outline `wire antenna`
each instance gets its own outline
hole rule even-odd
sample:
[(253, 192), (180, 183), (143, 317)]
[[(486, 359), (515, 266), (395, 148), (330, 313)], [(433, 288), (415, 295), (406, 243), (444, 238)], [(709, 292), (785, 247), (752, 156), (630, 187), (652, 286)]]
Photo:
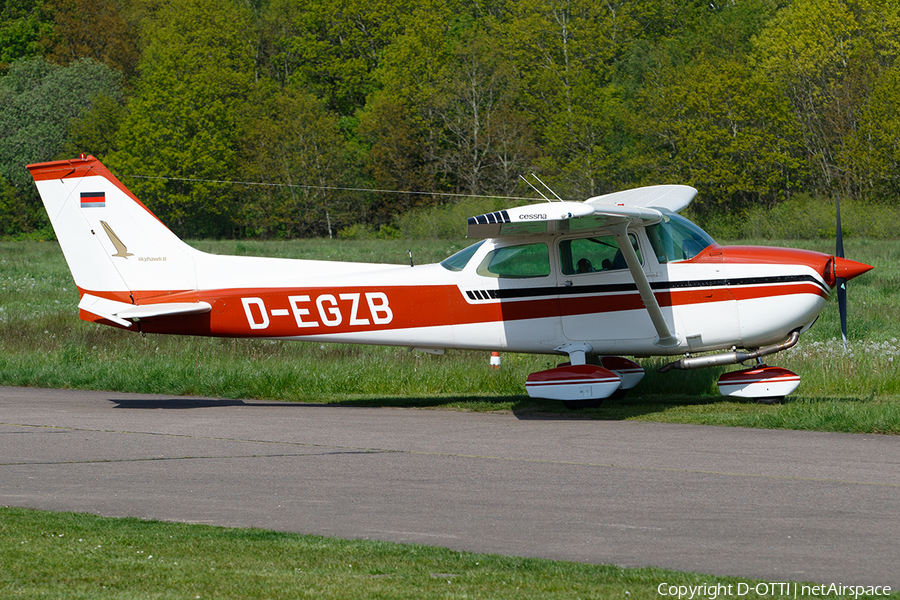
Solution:
[[(563, 202), (562, 198), (551, 188), (545, 183), (535, 174), (531, 173), (530, 175), (550, 194), (555, 197), (558, 201)], [(549, 202), (554, 201), (546, 195), (526, 178), (521, 175), (518, 176), (524, 181), (537, 193), (544, 199)]]
[(535, 173), (530, 174), (548, 191), (558, 200), (562, 202), (562, 198), (536, 175)]
[(519, 175), (520, 179), (521, 179), (527, 184), (537, 193), (543, 198), (549, 202), (551, 202), (551, 200), (545, 196), (542, 192), (523, 176)]

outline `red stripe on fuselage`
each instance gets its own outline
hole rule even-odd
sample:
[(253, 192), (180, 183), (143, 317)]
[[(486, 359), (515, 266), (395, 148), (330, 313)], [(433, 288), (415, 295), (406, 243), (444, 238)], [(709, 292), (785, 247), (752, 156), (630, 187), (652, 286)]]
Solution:
[(715, 244), (708, 247), (692, 259), (677, 264), (752, 264), (793, 265), (809, 267), (816, 273), (821, 275), (832, 256), (820, 252), (800, 249), (764, 246), (722, 246)]
[[(469, 303), (456, 285), (416, 286), (276, 289), (266, 288), (172, 292), (142, 292), (139, 297), (165, 298), (165, 302), (207, 302), (213, 307), (209, 314), (149, 318), (141, 321), (141, 330), (148, 332), (237, 337), (275, 337), (316, 336), (354, 332), (420, 328), (597, 314), (642, 310), (644, 306), (637, 292), (586, 295)], [(792, 284), (755, 285), (732, 288), (704, 288), (655, 292), (658, 301), (663, 308), (802, 294), (810, 294), (825, 297), (823, 289), (811, 283), (799, 282)], [(103, 295), (126, 302), (125, 294)]]

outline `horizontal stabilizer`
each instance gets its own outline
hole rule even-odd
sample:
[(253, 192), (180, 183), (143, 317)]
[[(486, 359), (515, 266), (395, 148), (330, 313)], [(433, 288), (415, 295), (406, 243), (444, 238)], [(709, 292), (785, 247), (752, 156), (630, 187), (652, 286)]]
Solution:
[(185, 303), (163, 303), (136, 305), (98, 297), (86, 293), (79, 304), (80, 309), (125, 327), (130, 327), (133, 323), (132, 319), (138, 320), (145, 318), (205, 313), (211, 311), (211, 306), (208, 302)]

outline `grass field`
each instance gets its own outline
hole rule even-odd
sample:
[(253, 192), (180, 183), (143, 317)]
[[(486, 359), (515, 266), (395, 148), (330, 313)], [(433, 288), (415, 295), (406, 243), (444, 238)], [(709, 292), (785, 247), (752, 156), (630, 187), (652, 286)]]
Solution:
[[(365, 540), (351, 541), (251, 529), (231, 529), (211, 526), (109, 518), (69, 513), (54, 513), (15, 508), (0, 509), (0, 594), (3, 598), (118, 599), (251, 599), (262, 598), (359, 599), (363, 598), (430, 599), (659, 599), (658, 588), (677, 597), (679, 585), (687, 599), (689, 586), (720, 590), (693, 597), (755, 599), (794, 596), (773, 594), (766, 585), (756, 590), (758, 581), (650, 568), (633, 568), (459, 552), (448, 549)], [(745, 584), (750, 592), (738, 595), (739, 584)], [(837, 598), (848, 596), (802, 596)]]
[[(505, 354), (500, 371), (490, 370), (485, 352), (451, 351), (440, 357), (397, 348), (139, 335), (78, 320), (78, 295), (56, 242), (0, 242), (0, 385), (96, 389), (234, 398), (529, 412), (555, 412), (600, 419), (635, 419), (685, 423), (900, 434), (900, 332), (895, 320), (900, 311), (900, 245), (895, 241), (848, 240), (847, 256), (874, 265), (877, 269), (849, 283), (851, 353), (842, 350), (836, 306), (830, 306), (794, 349), (770, 358), (768, 363), (784, 366), (804, 376), (800, 389), (783, 404), (770, 406), (721, 398), (714, 383), (723, 370), (711, 369), (663, 374), (654, 372), (666, 359), (642, 360), (647, 375), (641, 385), (623, 400), (606, 402), (600, 409), (572, 413), (556, 402), (533, 400), (525, 396), (524, 381), (529, 373), (556, 365), (558, 357)], [(328, 240), (298, 240), (286, 242), (227, 241), (194, 243), (199, 249), (220, 253), (377, 262), (406, 263), (410, 248), (417, 263), (436, 262), (466, 245), (466, 241)], [(830, 252), (830, 242), (791, 241), (781, 244)]]
[[(897, 327), (900, 247), (896, 242), (856, 240), (847, 244), (847, 256), (875, 265), (877, 270), (850, 283), (852, 353), (841, 350), (836, 307), (830, 307), (796, 348), (769, 361), (801, 372), (805, 380), (795, 397), (775, 406), (724, 400), (715, 393), (716, 369), (658, 375), (653, 369), (665, 361), (644, 361), (648, 377), (629, 397), (594, 410), (569, 412), (558, 403), (532, 400), (523, 394), (526, 374), (557, 363), (554, 357), (506, 354), (500, 371), (490, 371), (486, 353), (457, 351), (438, 357), (395, 348), (137, 335), (78, 320), (78, 295), (56, 242), (0, 242), (0, 385), (101, 389), (136, 392), (392, 406), (564, 413), (576, 418), (617, 419), (900, 434), (900, 345)], [(437, 548), (370, 541), (349, 541), (282, 533), (0, 508), (0, 598), (660, 598), (658, 586), (738, 585), (756, 582), (698, 574), (463, 553)], [(418, 264), (439, 260), (464, 246), (465, 242), (429, 242), (300, 240), (291, 242), (197, 242), (195, 247), (221, 253), (405, 263), (410, 247)], [(794, 242), (785, 244), (829, 251), (827, 243)], [(741, 598), (773, 597), (748, 593)]]

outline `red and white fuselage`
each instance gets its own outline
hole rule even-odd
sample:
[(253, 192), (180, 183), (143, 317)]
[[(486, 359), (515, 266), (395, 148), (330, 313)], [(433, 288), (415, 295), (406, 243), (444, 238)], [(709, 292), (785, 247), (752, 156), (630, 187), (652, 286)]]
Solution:
[(694, 225), (676, 214), (697, 193), (687, 186), (656, 186), (589, 200), (522, 207), (469, 219), (469, 233), (488, 233), (490, 238), (439, 264), (410, 266), (211, 255), (191, 248), (175, 236), (95, 158), (29, 165), (81, 295), (81, 318), (143, 332), (408, 346), (426, 349), (458, 348), (575, 355), (674, 355), (738, 347), (754, 348), (782, 341), (790, 332), (810, 326), (824, 306), (836, 277), (854, 276), (869, 267), (821, 253), (781, 248), (718, 246)]

